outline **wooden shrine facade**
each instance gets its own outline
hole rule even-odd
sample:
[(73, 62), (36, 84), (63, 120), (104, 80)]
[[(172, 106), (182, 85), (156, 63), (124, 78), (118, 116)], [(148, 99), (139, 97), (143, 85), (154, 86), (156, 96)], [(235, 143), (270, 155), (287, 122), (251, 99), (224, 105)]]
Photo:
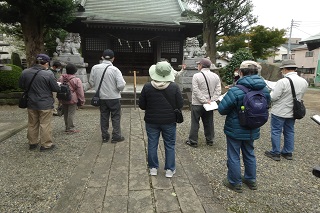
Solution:
[[(129, 26), (123, 27), (124, 26), (97, 25), (86, 24), (82, 31), (79, 32), (81, 37), (81, 46), (82, 56), (88, 64), (87, 71), (89, 73), (93, 65), (97, 64), (101, 59), (103, 51), (108, 48), (113, 50), (115, 53), (115, 58), (114, 65), (116, 66), (122, 71), (123, 75), (132, 75), (132, 71), (137, 71), (137, 75), (148, 76), (148, 70), (151, 65), (162, 59), (167, 59), (172, 64), (173, 68), (178, 69), (178, 65), (182, 65), (183, 55), (183, 48), (186, 37), (191, 36), (195, 36), (194, 33), (186, 33), (184, 28), (169, 28), (171, 27), (156, 28), (146, 27), (142, 28)], [(198, 33), (200, 29), (192, 31)]]
[[(92, 66), (100, 62), (103, 51), (108, 48), (115, 52), (115, 58), (114, 65), (118, 67), (124, 75), (132, 75), (133, 71), (137, 71), (137, 75), (144, 76), (148, 76), (149, 67), (162, 59), (167, 59), (172, 65), (174, 69), (179, 69), (178, 65), (182, 64), (184, 43), (187, 37), (193, 37), (202, 33), (202, 23), (198, 21), (186, 21), (182, 16), (183, 8), (180, 0), (165, 0), (165, 2), (157, 1), (152, 2), (143, 0), (130, 1), (122, 0), (118, 0), (117, 4), (104, 4), (97, 0), (88, 0), (83, 2), (83, 7), (80, 7), (77, 15), (77, 19), (68, 27), (68, 31), (74, 33), (79, 33), (81, 37), (81, 53), (84, 60), (88, 64), (87, 73), (90, 73)], [(155, 13), (160, 5), (166, 9), (159, 12)]]

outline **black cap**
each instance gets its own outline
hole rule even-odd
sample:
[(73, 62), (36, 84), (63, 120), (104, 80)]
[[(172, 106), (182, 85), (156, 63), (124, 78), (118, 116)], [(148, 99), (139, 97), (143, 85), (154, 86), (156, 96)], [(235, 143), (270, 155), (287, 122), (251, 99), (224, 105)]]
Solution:
[(114, 52), (110, 49), (106, 49), (103, 53), (103, 57), (106, 59), (110, 59), (114, 58)]
[(44, 54), (39, 54), (36, 56), (36, 60), (39, 61), (46, 62), (50, 62), (50, 57), (48, 55)]

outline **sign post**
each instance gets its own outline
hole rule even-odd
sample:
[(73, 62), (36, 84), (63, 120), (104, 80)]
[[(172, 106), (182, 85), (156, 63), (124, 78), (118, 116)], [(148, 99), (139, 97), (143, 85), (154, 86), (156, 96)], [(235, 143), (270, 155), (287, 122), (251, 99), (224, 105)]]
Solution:
[(134, 71), (134, 86), (133, 84), (134, 88), (134, 109), (136, 109), (136, 71)]

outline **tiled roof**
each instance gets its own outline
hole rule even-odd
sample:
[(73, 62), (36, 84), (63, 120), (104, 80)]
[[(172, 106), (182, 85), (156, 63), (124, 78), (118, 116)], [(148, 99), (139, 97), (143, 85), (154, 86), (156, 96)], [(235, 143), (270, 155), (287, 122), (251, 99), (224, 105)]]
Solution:
[(315, 42), (319, 42), (320, 40), (320, 33), (317, 34), (312, 36), (305, 39), (299, 42), (302, 43), (306, 43)]
[(296, 47), (291, 48), (291, 50), (296, 50), (307, 49), (307, 45), (305, 44), (301, 45), (300, 45)]
[[(294, 49), (301, 46), (301, 44), (297, 44), (293, 43), (295, 44), (290, 44), (290, 49)], [(285, 44), (280, 45), (286, 49), (288, 49), (288, 44), (287, 43)]]
[(187, 17), (182, 17), (181, 15), (185, 10), (185, 5), (179, 0), (112, 0), (114, 1), (106, 0), (82, 0), (82, 4), (86, 12), (79, 12), (77, 17), (84, 17), (88, 20), (84, 22), (110, 23), (131, 24), (137, 24), (148, 25), (152, 24), (157, 25), (179, 25), (180, 22), (188, 22)]
[(309, 51), (316, 49), (320, 47), (320, 33), (317, 34), (312, 36), (308, 38), (301, 41), (299, 42), (302, 44), (304, 43), (305, 45), (306, 43)]

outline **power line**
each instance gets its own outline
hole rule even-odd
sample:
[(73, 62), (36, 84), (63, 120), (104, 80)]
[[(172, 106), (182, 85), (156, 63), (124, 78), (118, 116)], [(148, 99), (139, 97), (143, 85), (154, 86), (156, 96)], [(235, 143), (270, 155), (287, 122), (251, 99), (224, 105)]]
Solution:
[(309, 35), (311, 36), (312, 34), (306, 32), (296, 27), (294, 29), (300, 30), (299, 31)]

